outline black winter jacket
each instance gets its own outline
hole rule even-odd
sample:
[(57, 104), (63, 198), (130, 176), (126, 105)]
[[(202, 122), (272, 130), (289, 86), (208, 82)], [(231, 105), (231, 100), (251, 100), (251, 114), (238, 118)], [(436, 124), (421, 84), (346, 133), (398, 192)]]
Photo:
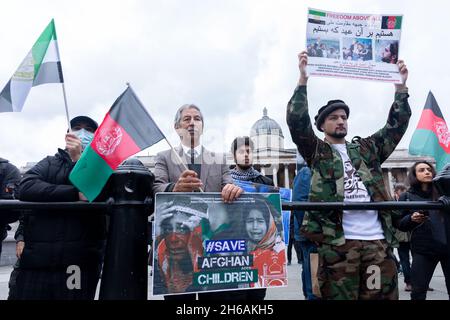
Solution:
[[(70, 265), (80, 265), (97, 266), (101, 263), (103, 248), (106, 236), (105, 214), (91, 213), (71, 213), (57, 212), (49, 213), (43, 209), (25, 213), (19, 229), (23, 234), (25, 247), (19, 263), (22, 268), (51, 268), (66, 267)], [(79, 193), (69, 180), (69, 175), (74, 165), (66, 151), (59, 149), (55, 156), (49, 156), (43, 159), (25, 174), (19, 186), (19, 196), (21, 201), (48, 202), (70, 202), (79, 200)]]
[[(0, 199), (5, 200), (14, 199), (16, 192), (16, 188), (19, 183), (21, 178), (20, 171), (6, 159), (0, 158)], [(2, 210), (0, 213), (0, 253), (1, 251), (1, 242), (7, 237), (8, 224), (18, 220), (20, 215), (17, 211)]]
[[(411, 250), (413, 253), (417, 253), (425, 255), (434, 255), (446, 252), (446, 248), (443, 248), (442, 245), (435, 241), (432, 235), (432, 227), (429, 218), (421, 224), (412, 221), (411, 218), (412, 214), (418, 210), (404, 210), (402, 219), (400, 221), (399, 226), (399, 230), (404, 231), (411, 231)], [(432, 194), (424, 192), (424, 191), (411, 188), (399, 197), (399, 201), (432, 201)]]

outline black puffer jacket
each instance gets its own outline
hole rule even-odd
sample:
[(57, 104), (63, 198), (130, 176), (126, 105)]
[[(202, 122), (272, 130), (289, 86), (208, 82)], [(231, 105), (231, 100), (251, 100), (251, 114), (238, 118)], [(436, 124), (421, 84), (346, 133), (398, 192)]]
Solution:
[[(92, 266), (100, 264), (106, 235), (105, 213), (72, 213), (60, 212), (49, 213), (43, 210), (26, 213), (23, 218), (19, 230), (22, 230), (25, 247), (20, 262), (21, 268), (50, 268), (65, 267), (69, 265), (87, 265)], [(59, 149), (55, 156), (49, 156), (42, 160), (25, 174), (19, 186), (19, 196), (21, 201), (50, 202), (79, 201), (78, 191), (69, 180), (69, 175), (74, 165), (66, 151)]]
[[(439, 242), (435, 241), (432, 235), (432, 228), (430, 220), (428, 219), (421, 224), (412, 221), (411, 218), (412, 214), (418, 210), (405, 210), (403, 213), (403, 217), (400, 221), (399, 226), (399, 230), (404, 231), (411, 231), (411, 250), (413, 253), (417, 253), (425, 255), (434, 255), (446, 252), (446, 248), (442, 246)], [(421, 190), (411, 188), (399, 197), (399, 201), (433, 201), (431, 192), (428, 193)]]

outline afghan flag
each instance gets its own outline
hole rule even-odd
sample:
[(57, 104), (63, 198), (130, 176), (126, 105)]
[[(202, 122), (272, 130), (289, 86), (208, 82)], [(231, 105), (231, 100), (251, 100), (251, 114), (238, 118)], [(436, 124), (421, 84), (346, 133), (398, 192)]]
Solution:
[(383, 16), (382, 19), (382, 24), (381, 28), (384, 29), (401, 29), (402, 20), (402, 16)]
[(440, 109), (433, 95), (430, 90), (427, 98), (425, 106), (415, 132), (414, 133), (409, 146), (409, 153), (412, 155), (424, 155), (433, 157), (436, 161), (436, 168), (439, 172), (446, 164), (450, 163), (450, 133), (447, 126)]
[(91, 143), (83, 152), (80, 159), (72, 170), (69, 179), (86, 197), (91, 202), (97, 197), (113, 172), (125, 159), (154, 144), (166, 138), (129, 86), (117, 99), (106, 115), (100, 126), (97, 130)]
[(15, 73), (0, 93), (0, 112), (21, 112), (26, 99), (32, 87), (47, 83), (63, 83), (63, 77), (59, 54), (56, 33), (53, 18), (44, 31), (38, 39)]

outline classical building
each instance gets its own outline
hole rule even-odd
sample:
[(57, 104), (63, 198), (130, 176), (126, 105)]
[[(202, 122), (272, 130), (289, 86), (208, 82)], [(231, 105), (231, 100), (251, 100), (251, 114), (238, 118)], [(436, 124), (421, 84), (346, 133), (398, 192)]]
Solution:
[[(268, 112), (266, 108), (263, 109), (263, 117), (255, 122), (251, 128), (250, 133), (250, 137), (254, 144), (254, 167), (264, 175), (269, 176), (274, 182), (275, 186), (287, 187), (291, 186), (296, 173), (296, 149), (284, 149), (284, 136), (280, 125), (274, 120), (268, 117)], [(233, 165), (233, 158), (230, 153), (226, 159)]]
[[(296, 174), (297, 158), (297, 150), (293, 148), (284, 149), (284, 135), (280, 125), (274, 120), (268, 116), (268, 111), (264, 107), (262, 118), (256, 121), (250, 129), (250, 137), (254, 143), (254, 165), (256, 169), (273, 180), (276, 186), (288, 188), (292, 188), (292, 183)], [(396, 149), (386, 161), (382, 165), (383, 174), (386, 185), (392, 190), (395, 182), (405, 182), (408, 168), (416, 161), (421, 160), (425, 160), (435, 164), (434, 159), (429, 157), (412, 156), (408, 154), (408, 149)], [(142, 163), (152, 171), (154, 167), (155, 156), (140, 156), (139, 159)], [(232, 168), (234, 165), (234, 160), (232, 155), (228, 152), (227, 157), (227, 162)]]

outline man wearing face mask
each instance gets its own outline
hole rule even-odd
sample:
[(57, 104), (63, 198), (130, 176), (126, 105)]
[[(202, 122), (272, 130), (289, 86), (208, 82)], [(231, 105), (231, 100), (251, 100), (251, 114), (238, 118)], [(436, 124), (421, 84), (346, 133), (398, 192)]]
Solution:
[[(17, 255), (19, 259), (18, 267), (11, 276), (10, 285), (10, 299), (26, 299), (65, 300), (94, 299), (102, 262), (102, 254), (106, 236), (105, 215), (100, 213), (60, 212), (48, 212), (44, 209), (30, 211), (21, 220), (16, 237), (18, 244)], [(71, 130), (67, 132), (65, 138), (66, 146), (64, 150), (60, 149), (54, 156), (48, 156), (26, 172), (19, 186), (19, 198), (23, 201), (46, 202), (63, 202), (86, 201), (85, 197), (69, 180), (69, 174), (84, 150), (94, 137), (94, 133), (98, 126), (96, 122), (87, 116), (77, 116), (70, 121)]]

